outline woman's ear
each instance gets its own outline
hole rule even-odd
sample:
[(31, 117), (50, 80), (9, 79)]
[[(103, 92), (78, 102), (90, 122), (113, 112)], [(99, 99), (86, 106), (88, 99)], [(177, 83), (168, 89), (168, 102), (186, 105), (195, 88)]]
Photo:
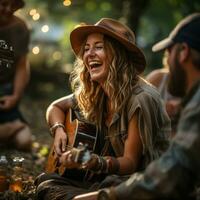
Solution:
[(181, 63), (186, 61), (188, 59), (189, 55), (190, 49), (187, 43), (182, 43), (179, 50), (179, 60)]

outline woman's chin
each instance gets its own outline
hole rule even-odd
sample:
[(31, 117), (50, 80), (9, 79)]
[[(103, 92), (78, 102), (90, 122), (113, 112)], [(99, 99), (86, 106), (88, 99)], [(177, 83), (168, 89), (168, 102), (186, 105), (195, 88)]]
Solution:
[(104, 82), (102, 78), (100, 77), (91, 77), (91, 80), (100, 84), (102, 84)]

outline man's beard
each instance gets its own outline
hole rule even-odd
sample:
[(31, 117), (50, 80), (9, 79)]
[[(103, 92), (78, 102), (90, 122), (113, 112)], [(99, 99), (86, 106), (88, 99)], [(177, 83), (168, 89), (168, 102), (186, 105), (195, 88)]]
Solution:
[(181, 97), (185, 96), (186, 92), (186, 74), (182, 67), (181, 66), (178, 60), (178, 56), (176, 53), (175, 59), (173, 65), (175, 66), (172, 66), (169, 74), (168, 90), (172, 95), (177, 97)]

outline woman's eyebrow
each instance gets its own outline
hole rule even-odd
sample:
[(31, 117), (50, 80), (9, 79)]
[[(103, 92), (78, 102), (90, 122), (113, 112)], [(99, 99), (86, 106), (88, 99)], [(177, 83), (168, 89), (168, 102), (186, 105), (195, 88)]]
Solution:
[[(103, 41), (96, 41), (94, 44), (96, 45), (97, 44), (103, 44)], [(85, 46), (89, 46), (91, 44), (87, 43), (86, 42)]]

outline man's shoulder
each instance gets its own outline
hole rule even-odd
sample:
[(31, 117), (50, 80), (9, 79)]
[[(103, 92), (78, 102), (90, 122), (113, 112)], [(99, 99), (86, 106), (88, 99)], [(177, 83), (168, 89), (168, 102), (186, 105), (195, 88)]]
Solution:
[(180, 122), (182, 124), (181, 122), (184, 122), (186, 125), (186, 121), (192, 123), (190, 124), (195, 123), (199, 123), (200, 111), (200, 83), (196, 88), (192, 96), (187, 103), (183, 109), (181, 113)]
[(189, 97), (189, 100), (186, 105), (185, 108), (186, 109), (188, 110), (193, 109), (198, 109), (198, 108), (200, 105), (200, 80), (197, 85), (193, 88), (193, 90), (190, 95), (192, 96), (190, 97), (189, 95), (188, 99)]

